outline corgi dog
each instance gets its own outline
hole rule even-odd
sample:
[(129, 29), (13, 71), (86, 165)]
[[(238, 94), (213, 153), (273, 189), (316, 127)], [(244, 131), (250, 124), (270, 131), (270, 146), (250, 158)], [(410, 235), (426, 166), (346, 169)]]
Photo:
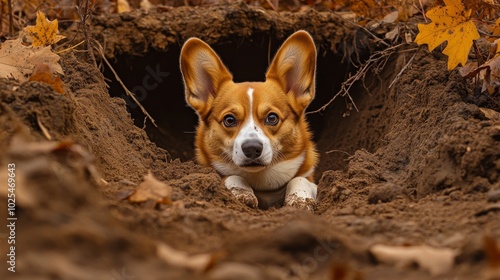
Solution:
[(195, 143), (197, 160), (202, 164), (210, 165), (218, 171), (224, 179), (224, 185), (242, 202), (251, 207), (265, 209), (271, 207), (292, 206), (313, 211), (316, 201), (317, 187), (313, 182), (313, 173), (318, 160), (318, 156), (305, 117), (305, 110), (315, 96), (316, 49), (312, 37), (305, 31), (298, 31), (290, 36), (278, 50), (266, 74), (266, 82), (233, 82), (232, 76), (219, 57), (209, 45), (197, 38), (189, 38), (182, 47), (180, 58), (180, 65), (185, 87), (185, 97), (187, 102), (197, 113), (199, 117)]

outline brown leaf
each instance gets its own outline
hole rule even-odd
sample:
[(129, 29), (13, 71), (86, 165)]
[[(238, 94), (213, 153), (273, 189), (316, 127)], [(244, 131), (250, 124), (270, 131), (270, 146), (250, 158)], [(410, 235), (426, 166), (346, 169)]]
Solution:
[(343, 8), (347, 8), (361, 17), (365, 18), (376, 19), (380, 19), (390, 12), (391, 12), (391, 8), (382, 4), (378, 1), (374, 0), (361, 0), (363, 1), (355, 0), (337, 0), (335, 2), (336, 6), (336, 10)]
[(500, 244), (497, 243), (490, 234), (486, 234), (484, 238), (484, 247), (487, 259), (488, 266), (486, 270), (484, 279), (491, 280), (500, 279)]
[(42, 63), (43, 64), (39, 64), (35, 65), (35, 68), (29, 79), (29, 81), (35, 81), (45, 83), (51, 85), (54, 90), (59, 93), (64, 94), (63, 85), (63, 83), (59, 76), (55, 76), (50, 68), (48, 64)]
[(467, 78), (472, 78), (477, 76), (481, 70), (483, 70), (487, 68), (487, 66), (484, 66), (478, 67), (477, 62), (468, 62), (463, 66), (458, 68), (460, 76)]
[(152, 201), (155, 205), (159, 203), (164, 204), (172, 204), (171, 197), (172, 191), (171, 187), (164, 183), (159, 181), (149, 172), (144, 178), (144, 180), (137, 188), (132, 195), (128, 198), (130, 202), (140, 203), (145, 202)]
[(194, 271), (201, 272), (205, 272), (210, 269), (226, 255), (224, 252), (216, 252), (212, 254), (199, 254), (191, 255), (186, 252), (177, 250), (168, 245), (164, 243), (157, 243), (157, 253), (158, 257), (170, 265), (181, 267)]
[(486, 73), (483, 82), (482, 90), (483, 92), (487, 91), (488, 93), (493, 94), (498, 91), (498, 89), (500, 86), (500, 55), (499, 57), (498, 55), (484, 63), (481, 67), (485, 67), (486, 69)]
[(500, 121), (500, 112), (498, 112), (494, 110), (482, 107), (479, 107), (480, 110), (487, 119), (491, 120)]
[(63, 74), (63, 71), (58, 62), (60, 57), (51, 51), (50, 46), (46, 47), (42, 47), (24, 46), (20, 38), (15, 40), (8, 40), (3, 43), (0, 50), (0, 77), (13, 78), (21, 82), (27, 81), (29, 76), (33, 71), (36, 64), (47, 64), (54, 73)]
[(131, 10), (131, 8), (127, 0), (117, 0), (117, 12), (119, 13), (123, 13), (130, 12)]
[(426, 270), (433, 276), (441, 275), (449, 271), (453, 266), (455, 257), (457, 253), (456, 251), (449, 248), (436, 248), (424, 245), (420, 246), (391, 246), (379, 244), (371, 246), (370, 251), (375, 257), (379, 261), (383, 263), (392, 264), (399, 267), (406, 267), (415, 263), (418, 264), (421, 269)]

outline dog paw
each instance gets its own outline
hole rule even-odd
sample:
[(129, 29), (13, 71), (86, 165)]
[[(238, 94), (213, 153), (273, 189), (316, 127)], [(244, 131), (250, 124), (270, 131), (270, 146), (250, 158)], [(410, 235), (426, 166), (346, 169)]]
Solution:
[(284, 205), (286, 206), (290, 206), (299, 209), (307, 210), (313, 213), (316, 206), (316, 202), (315, 199), (311, 198), (303, 198), (295, 195), (291, 195), (286, 198)]
[(252, 208), (257, 208), (258, 206), (258, 200), (257, 198), (252, 191), (251, 191), (244, 189), (233, 188), (231, 191), (232, 193), (239, 201)]
[(285, 197), (284, 206), (291, 206), (296, 208), (308, 210), (312, 212), (314, 211), (316, 204), (317, 186), (313, 183), (303, 177), (296, 177), (288, 183)]

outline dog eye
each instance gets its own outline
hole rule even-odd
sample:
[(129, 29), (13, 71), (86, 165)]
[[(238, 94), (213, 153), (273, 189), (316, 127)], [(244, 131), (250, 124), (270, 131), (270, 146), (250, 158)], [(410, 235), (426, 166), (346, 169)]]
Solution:
[(231, 114), (227, 114), (229, 115), (224, 116), (223, 122), (224, 126), (229, 127), (233, 127), (237, 125), (237, 121), (235, 117)]
[(267, 117), (265, 123), (266, 121), (266, 125), (269, 125), (274, 126), (278, 124), (279, 120), (279, 118), (277, 114), (275, 113), (270, 113)]

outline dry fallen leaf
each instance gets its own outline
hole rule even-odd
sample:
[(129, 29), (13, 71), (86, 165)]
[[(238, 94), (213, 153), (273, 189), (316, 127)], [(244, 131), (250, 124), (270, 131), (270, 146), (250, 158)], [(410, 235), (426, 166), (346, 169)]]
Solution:
[(363, 1), (355, 0), (335, 0), (336, 9), (339, 9), (343, 7), (346, 7), (357, 15), (364, 18), (376, 19), (380, 19), (384, 17), (388, 13), (389, 9), (382, 6), (378, 1), (374, 0), (361, 0)]
[(490, 234), (486, 234), (484, 238), (484, 246), (487, 259), (488, 266), (485, 271), (485, 275), (484, 279), (489, 280), (493, 280), (500, 279), (500, 246)]
[(490, 42), (492, 42), (496, 40), (500, 35), (500, 18), (498, 18), (495, 23), (491, 31), (491, 35), (492, 35), (489, 39)]
[(427, 11), (426, 16), (433, 21), (428, 24), (418, 24), (419, 32), (415, 40), (418, 45), (427, 44), (431, 51), (444, 42), (449, 41), (443, 52), (448, 56), (448, 69), (451, 70), (460, 64), (465, 65), (474, 40), (478, 40), (480, 36), (475, 25), (470, 19), (471, 10), (466, 11), (460, 0), (444, 0), (445, 6), (439, 6)]
[(427, 271), (434, 276), (441, 275), (449, 271), (453, 267), (454, 259), (457, 254), (457, 251), (447, 248), (436, 248), (424, 245), (420, 246), (391, 246), (379, 244), (371, 246), (370, 251), (378, 261), (388, 264), (392, 264), (399, 267), (407, 267), (417, 263), (419, 267)]
[(500, 55), (497, 55), (483, 64), (477, 69), (480, 70), (485, 69), (484, 77), (483, 82), (482, 88), (482, 92), (486, 92), (493, 94), (499, 90), (500, 84)]
[[(33, 191), (34, 186), (29, 184), (36, 178), (35, 174), (39, 174), (45, 166), (39, 162), (46, 162), (43, 159), (51, 158), (51, 162), (56, 159), (62, 164), (74, 167), (78, 165), (87, 173), (94, 182), (98, 181), (100, 177), (93, 163), (93, 156), (89, 153), (81, 146), (69, 140), (33, 142), (27, 139), (23, 133), (17, 133), (12, 138), (8, 150), (4, 151), (4, 155), (11, 159), (16, 164), (15, 177), (15, 182), (16, 202), (19, 206), (27, 208), (33, 208), (40, 207), (40, 203), (45, 203)], [(4, 168), (0, 170), (0, 182), (7, 182), (8, 174), (8, 169)], [(7, 197), (9, 189), (6, 187), (0, 189), (0, 198)], [(18, 168), (20, 164), (25, 168)], [(41, 161), (37, 161), (33, 159), (42, 159)], [(51, 170), (57, 170), (54, 166)]]
[(479, 107), (480, 111), (484, 114), (484, 116), (490, 120), (499, 121), (500, 121), (500, 112), (498, 112), (494, 110), (482, 107)]
[(140, 4), (140, 8), (145, 11), (147, 12), (151, 10), (154, 7), (152, 3), (148, 0), (141, 0)]
[(137, 188), (134, 192), (129, 198), (129, 201), (138, 203), (152, 201), (156, 205), (157, 203), (166, 204), (172, 204), (171, 197), (172, 191), (171, 187), (164, 183), (159, 181), (149, 172), (144, 178), (144, 180)]
[(53, 73), (63, 74), (63, 71), (58, 62), (60, 57), (51, 51), (50, 46), (46, 47), (42, 47), (24, 46), (20, 38), (15, 40), (7, 40), (1, 45), (0, 54), (0, 77), (7, 78), (13, 78), (21, 82), (27, 81), (29, 75), (33, 72), (35, 65), (42, 64), (47, 64)]
[(129, 3), (125, 0), (117, 0), (117, 12), (120, 13), (130, 12), (131, 10)]
[(59, 76), (55, 76), (50, 68), (47, 64), (43, 63), (44, 64), (39, 64), (35, 65), (35, 68), (29, 79), (29, 81), (33, 81), (42, 82), (51, 85), (54, 90), (59, 93), (64, 94), (63, 85), (63, 83)]
[(157, 256), (168, 264), (174, 266), (186, 268), (197, 272), (201, 272), (209, 270), (220, 258), (224, 257), (225, 254), (222, 252), (211, 254), (201, 254), (191, 255), (185, 252), (177, 250), (164, 243), (157, 243)]
[(48, 46), (56, 43), (65, 37), (61, 35), (57, 35), (58, 31), (58, 20), (49, 21), (46, 17), (44, 13), (38, 10), (37, 14), (36, 25), (34, 26), (28, 26), (24, 28), (24, 30), (28, 37), (32, 39), (32, 45), (36, 47), (39, 46)]

